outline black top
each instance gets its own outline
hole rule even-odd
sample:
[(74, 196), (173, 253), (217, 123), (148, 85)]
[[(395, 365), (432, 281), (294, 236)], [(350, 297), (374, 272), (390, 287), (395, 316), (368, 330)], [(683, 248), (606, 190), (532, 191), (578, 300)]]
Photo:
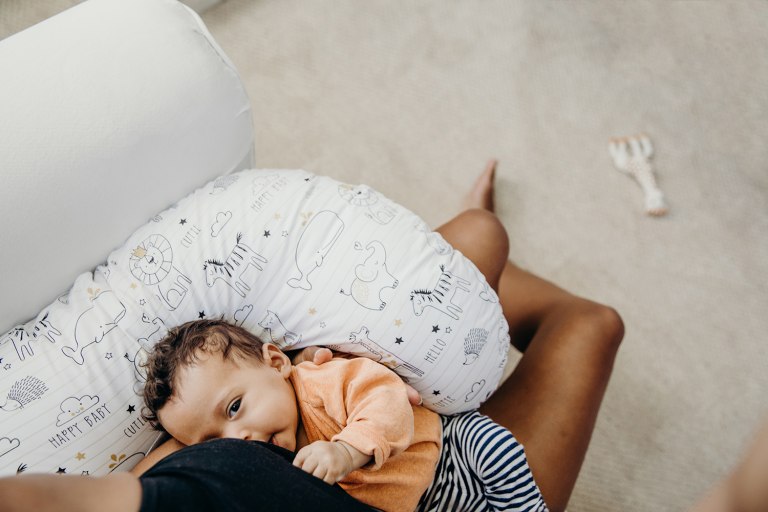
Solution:
[(232, 439), (217, 439), (184, 448), (164, 458), (140, 477), (142, 488), (141, 512), (206, 511), (301, 511), (332, 510), (336, 512), (374, 510), (349, 496), (337, 485), (332, 486), (292, 465), (294, 453), (279, 447), (265, 443)]

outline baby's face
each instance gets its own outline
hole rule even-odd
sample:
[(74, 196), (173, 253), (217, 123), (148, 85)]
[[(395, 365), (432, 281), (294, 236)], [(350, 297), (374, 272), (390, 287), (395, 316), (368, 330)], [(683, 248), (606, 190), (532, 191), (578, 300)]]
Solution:
[(268, 442), (293, 451), (296, 447), (296, 434), (298, 423), (298, 413), (295, 395), (290, 379), (290, 360), (273, 345), (265, 345), (265, 362), (237, 358), (223, 359), (220, 353), (201, 354), (197, 363), (182, 369), (177, 377), (177, 391), (158, 412), (159, 421), (171, 435), (183, 443), (189, 445), (215, 438), (235, 438)]

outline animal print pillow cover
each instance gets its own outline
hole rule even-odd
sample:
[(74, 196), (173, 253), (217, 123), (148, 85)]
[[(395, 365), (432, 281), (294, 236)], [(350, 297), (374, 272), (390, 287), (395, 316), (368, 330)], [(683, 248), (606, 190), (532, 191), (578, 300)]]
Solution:
[(249, 170), (219, 178), (162, 212), (137, 231), (93, 273), (81, 274), (68, 294), (57, 299), (34, 320), (7, 333), (0, 340), (0, 410), (0, 474), (31, 471), (97, 475), (134, 466), (158, 436), (141, 418), (141, 389), (145, 376), (141, 365), (152, 346), (170, 327), (193, 319), (225, 317), (289, 351), (317, 344), (371, 358), (393, 369), (421, 393), (426, 406), (440, 413), (450, 414), (478, 407), (497, 386), (506, 362), (509, 337), (498, 300), (474, 265), (412, 213), (365, 186), (351, 186), (303, 171)]

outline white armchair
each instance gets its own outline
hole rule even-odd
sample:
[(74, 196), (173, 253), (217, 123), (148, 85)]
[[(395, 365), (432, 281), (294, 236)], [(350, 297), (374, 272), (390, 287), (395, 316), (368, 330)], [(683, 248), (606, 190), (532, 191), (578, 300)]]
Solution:
[(213, 177), (253, 166), (253, 132), (249, 102), (237, 72), (193, 10), (174, 0), (90, 0), (0, 42), (0, 238), (4, 247), (0, 254), (0, 332), (30, 318), (71, 285), (78, 274), (91, 269), (150, 216)]

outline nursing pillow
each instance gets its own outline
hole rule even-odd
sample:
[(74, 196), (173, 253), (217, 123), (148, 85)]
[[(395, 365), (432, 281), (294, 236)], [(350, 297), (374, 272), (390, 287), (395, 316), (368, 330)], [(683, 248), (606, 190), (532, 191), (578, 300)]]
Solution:
[(392, 369), (422, 394), (425, 406), (441, 414), (451, 414), (476, 408), (494, 391), (502, 375), (509, 345), (508, 328), (496, 295), (473, 264), (430, 229), (418, 216), (366, 186), (351, 186), (301, 170), (248, 170), (220, 177), (149, 220), (92, 273), (81, 274), (68, 293), (58, 298), (29, 323), (16, 327), (0, 338), (0, 471), (6, 475), (21, 471), (100, 475), (133, 467), (159, 436), (141, 417), (141, 389), (146, 376), (142, 364), (155, 343), (173, 326), (199, 318), (225, 318), (288, 351), (318, 344), (372, 359)]

